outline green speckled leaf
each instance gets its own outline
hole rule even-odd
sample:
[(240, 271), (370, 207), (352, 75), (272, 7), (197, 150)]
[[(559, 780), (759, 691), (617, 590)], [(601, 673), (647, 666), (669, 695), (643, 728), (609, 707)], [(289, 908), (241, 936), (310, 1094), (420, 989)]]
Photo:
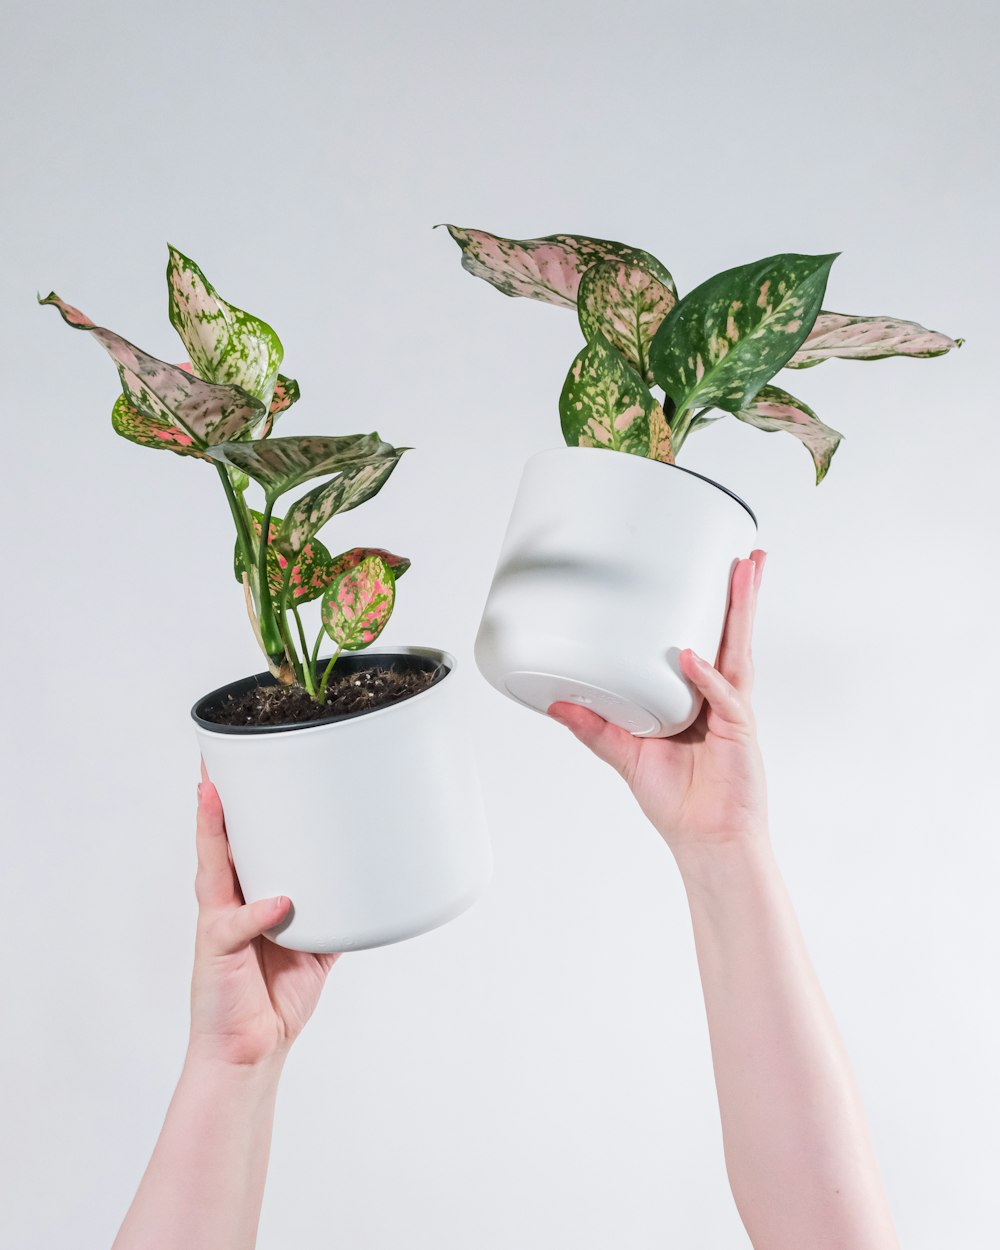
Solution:
[(393, 471), (406, 448), (390, 448), (383, 454), (373, 456), (359, 467), (347, 469), (332, 480), (314, 488), (296, 502), (287, 513), (276, 541), (278, 548), (287, 555), (293, 558), (332, 516), (351, 510), (377, 494)]
[[(317, 598), (334, 578), (333, 569), (335, 562), (328, 549), (315, 538), (302, 547), (288, 575), (288, 558), (277, 550), (273, 544), (283, 519), (272, 514), (270, 526), (266, 561), (268, 582), (271, 593), (276, 601), (284, 587), (287, 574), (289, 583), (289, 603), (305, 603)], [(263, 523), (263, 513), (248, 508), (253, 533), (259, 544)], [(238, 540), (234, 552), (234, 571), (237, 581), (241, 581), (245, 566)]]
[(326, 632), (339, 648), (350, 650), (361, 650), (373, 643), (385, 627), (393, 610), (395, 595), (395, 580), (392, 570), (380, 557), (372, 555), (366, 558), (353, 568), (342, 574), (323, 594), (322, 607), (322, 623)]
[(926, 358), (938, 356), (961, 346), (963, 339), (953, 339), (943, 333), (931, 331), (918, 324), (887, 317), (865, 317), (821, 311), (801, 348), (786, 363), (786, 368), (808, 368), (833, 358), (861, 360), (875, 360), (895, 356)]
[(362, 435), (340, 436), (295, 436), (248, 442), (232, 442), (213, 447), (210, 453), (214, 459), (241, 470), (260, 484), (269, 498), (273, 499), (307, 480), (380, 459), (394, 450), (391, 445), (382, 441), (376, 433)]
[(328, 584), (347, 571), (355, 567), (369, 556), (378, 556), (391, 568), (396, 580), (402, 577), (411, 565), (411, 561), (407, 558), (396, 555), (384, 549), (359, 547), (342, 553), (333, 559), (325, 573), (328, 577)]
[(124, 438), (145, 447), (170, 450), (180, 455), (209, 459), (199, 448), (190, 434), (176, 426), (168, 425), (156, 420), (132, 406), (123, 394), (117, 398), (112, 411), (112, 422), (114, 430)]
[(587, 269), (580, 282), (577, 298), (579, 322), (588, 342), (599, 332), (619, 351), (649, 384), (654, 380), (649, 364), (649, 347), (655, 332), (677, 301), (673, 287), (642, 267), (620, 261), (601, 261)]
[(717, 274), (678, 302), (656, 332), (651, 347), (651, 363), (656, 381), (675, 404), (679, 413), (694, 407), (716, 406), (732, 412), (746, 407), (763, 384), (788, 362), (807, 336), (817, 316), (835, 254), (816, 256), (788, 254), (774, 256)]
[(187, 348), (197, 375), (210, 382), (237, 386), (261, 401), (266, 412), (270, 406), (284, 350), (275, 331), (262, 320), (230, 304), (221, 297), (194, 261), (168, 244), (169, 255), (167, 269), (170, 320)]
[(740, 420), (766, 432), (787, 431), (803, 443), (812, 457), (816, 470), (817, 485), (825, 477), (833, 455), (843, 436), (823, 423), (807, 405), (780, 388), (766, 384), (760, 389), (752, 402), (735, 413)]
[(470, 273), (485, 280), (505, 295), (532, 298), (564, 307), (574, 308), (581, 277), (590, 265), (602, 260), (622, 260), (641, 265), (673, 291), (673, 279), (664, 266), (647, 252), (614, 241), (564, 234), (525, 240), (508, 239), (480, 230), (447, 225), (448, 232), (462, 250), (462, 265)]
[(116, 363), (125, 398), (129, 405), (157, 422), (184, 430), (201, 447), (235, 438), (259, 420), (265, 409), (262, 402), (236, 386), (214, 384), (195, 377), (183, 368), (156, 359), (109, 330), (97, 326), (77, 309), (67, 304), (53, 292), (38, 302), (56, 306), (66, 323), (74, 328), (89, 331), (109, 353)]
[(560, 397), (560, 410), (563, 434), (568, 445), (603, 447), (645, 456), (650, 453), (650, 422), (662, 420), (662, 410), (637, 372), (609, 343), (598, 331), (573, 362)]

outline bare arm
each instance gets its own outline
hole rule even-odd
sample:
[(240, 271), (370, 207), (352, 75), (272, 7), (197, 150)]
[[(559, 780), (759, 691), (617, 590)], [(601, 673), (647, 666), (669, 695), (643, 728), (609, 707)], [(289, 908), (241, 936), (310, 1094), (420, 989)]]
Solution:
[(287, 913), (289, 900), (264, 900), (245, 905), (232, 867), (219, 796), (204, 774), (199, 791), (197, 838), (199, 915), (191, 1000), (191, 1033), (186, 1060), (154, 1152), (111, 1250), (252, 1250), (255, 1244), (266, 1176), (276, 1096), (281, 1071), (290, 1046), (311, 1015), (336, 955), (315, 956), (280, 948), (261, 936)]
[(717, 669), (687, 651), (680, 658), (686, 676), (706, 695), (706, 706), (692, 728), (670, 740), (636, 739), (577, 706), (557, 703), (549, 712), (621, 773), (675, 855), (687, 891), (708, 1021), (728, 1174), (736, 1204), (755, 1250), (899, 1250), (849, 1059), (812, 967), (770, 844), (763, 771), (750, 704), (752, 619), (765, 555), (757, 551), (734, 571), (729, 615)]

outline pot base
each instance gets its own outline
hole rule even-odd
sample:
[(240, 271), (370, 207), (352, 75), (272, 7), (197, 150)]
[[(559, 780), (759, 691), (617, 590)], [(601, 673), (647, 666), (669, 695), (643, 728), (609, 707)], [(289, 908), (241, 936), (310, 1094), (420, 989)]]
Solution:
[(661, 721), (646, 708), (603, 688), (567, 676), (548, 673), (522, 671), (509, 673), (504, 682), (507, 691), (516, 701), (544, 713), (553, 703), (563, 701), (586, 707), (636, 736), (657, 736), (664, 730)]

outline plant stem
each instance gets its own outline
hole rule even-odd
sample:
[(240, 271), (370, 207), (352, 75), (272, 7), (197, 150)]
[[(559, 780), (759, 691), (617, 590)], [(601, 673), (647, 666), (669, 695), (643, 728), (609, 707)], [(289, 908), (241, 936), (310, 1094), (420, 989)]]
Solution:
[(682, 409), (675, 415), (671, 430), (671, 447), (675, 457), (683, 444), (693, 423), (706, 412), (710, 410), (708, 406), (695, 412), (692, 408)]
[(292, 611), (297, 627), (301, 648), (304, 683), (310, 695), (315, 695), (315, 685), (313, 679), (312, 666), (309, 661), (309, 650), (302, 621), (297, 605), (292, 603)]
[(325, 697), (326, 689), (330, 674), (335, 664), (341, 653), (342, 647), (338, 647), (328, 663), (322, 677), (319, 688), (318, 700), (321, 704), (325, 702)]
[[(257, 616), (263, 650), (269, 659), (278, 659), (282, 653), (282, 643), (275, 633), (275, 622), (268, 602), (266, 611), (262, 599), (260, 586), (254, 584), (260, 578), (255, 576), (256, 563), (253, 543), (245, 506), (237, 496), (229, 477), (227, 469), (222, 464), (216, 463), (216, 467), (223, 485), (237, 532), (237, 539), (244, 565), (250, 579), (252, 595)], [(262, 585), (267, 589), (266, 574)], [(262, 550), (266, 544), (261, 543)]]
[(309, 664), (312, 671), (314, 683), (318, 684), (317, 664), (319, 648), (323, 639), (326, 635), (325, 630), (322, 625), (316, 637), (314, 645), (310, 657)]
[[(272, 514), (274, 503), (274, 498), (266, 498), (257, 553), (257, 575), (259, 586), (259, 617), (262, 631), (266, 643), (276, 642), (276, 652), (280, 652), (287, 647), (287, 630), (282, 630), (280, 620), (276, 619), (267, 571), (267, 558)], [(278, 639), (274, 639), (274, 630), (277, 629)], [(270, 637), (265, 626), (271, 629)]]

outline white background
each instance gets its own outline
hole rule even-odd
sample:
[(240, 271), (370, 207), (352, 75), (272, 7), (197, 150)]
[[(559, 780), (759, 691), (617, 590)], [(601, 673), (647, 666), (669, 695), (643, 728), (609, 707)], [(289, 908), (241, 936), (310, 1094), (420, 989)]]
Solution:
[[(556, 397), (580, 338), (571, 313), (503, 297), (463, 273), (442, 219), (520, 237), (565, 230), (616, 238), (655, 252), (687, 291), (715, 271), (778, 251), (841, 252), (825, 306), (911, 318), (969, 341), (943, 360), (832, 364), (782, 379), (847, 437), (819, 489), (800, 444), (726, 421), (690, 439), (683, 463), (726, 483), (755, 507), (770, 558), (759, 605), (757, 706), (771, 789), (774, 840), (819, 971), (856, 1063), (904, 1247), (994, 1247), (997, 1234), (997, 733), (996, 92), (991, 5), (740, 3), (273, 4), (232, 4), (16, 4), (3, 24), (3, 91), (4, 597), (5, 997), (0, 1244), (93, 1250), (109, 1245), (151, 1151), (184, 1051), (193, 928), (195, 742), (187, 710), (202, 692), (261, 667), (231, 572), (231, 524), (215, 478), (200, 465), (117, 440), (108, 419), (118, 382), (102, 350), (34, 300), (51, 289), (158, 356), (184, 357), (166, 316), (166, 240), (197, 259), (224, 295), (274, 324), (304, 393), (285, 433), (378, 431), (414, 447), (379, 498), (324, 531), (329, 545), (382, 544), (413, 557), (386, 640), (441, 645), (459, 654), (495, 846), (497, 869), (490, 896), (453, 925), (404, 945), (343, 958), (284, 1073), (259, 1244), (263, 1250), (722, 1248), (748, 1246), (728, 1191), (688, 916), (672, 859), (619, 782), (561, 729), (497, 696), (471, 665), (475, 628), (523, 460), (559, 440)], [(286, 781), (292, 822), (300, 780)]]

